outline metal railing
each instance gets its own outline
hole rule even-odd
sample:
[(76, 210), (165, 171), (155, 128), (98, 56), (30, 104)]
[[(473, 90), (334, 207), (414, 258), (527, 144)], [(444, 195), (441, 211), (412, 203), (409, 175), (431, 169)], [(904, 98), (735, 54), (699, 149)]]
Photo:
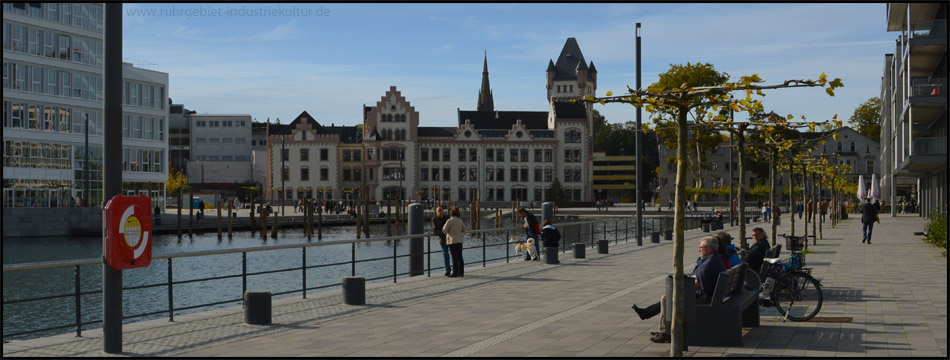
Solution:
[[(247, 290), (249, 277), (286, 272), (301, 272), (302, 282), (293, 289), (272, 293), (276, 296), (299, 293), (306, 299), (308, 291), (340, 286), (339, 282), (316, 286), (307, 286), (307, 269), (313, 269), (349, 265), (350, 275), (357, 276), (356, 264), (369, 262), (392, 261), (392, 274), (366, 278), (370, 281), (392, 278), (394, 283), (402, 276), (410, 276), (410, 270), (399, 272), (399, 259), (420, 255), (409, 253), (407, 245), (403, 254), (398, 253), (400, 247), (393, 245), (392, 256), (358, 259), (356, 253), (357, 244), (424, 238), (426, 242), (426, 248), (423, 254), (426, 258), (425, 273), (430, 277), (432, 271), (446, 268), (432, 265), (432, 253), (442, 253), (436, 236), (429, 234), (412, 234), (406, 235), (347, 240), (324, 241), (317, 243), (277, 245), (235, 249), (199, 251), (183, 253), (153, 255), (151, 267), (159, 266), (162, 259), (166, 264), (165, 281), (143, 285), (123, 286), (123, 292), (155, 288), (165, 288), (168, 306), (164, 309), (123, 316), (124, 320), (167, 314), (169, 321), (174, 321), (175, 313), (242, 302), (243, 298), (231, 298), (187, 306), (175, 307), (174, 288), (179, 285), (236, 278), (241, 278), (241, 295)], [(89, 258), (75, 260), (40, 262), (4, 265), (2, 271), (6, 274), (16, 271), (73, 267), (73, 292), (54, 295), (6, 300), (2, 302), (5, 313), (8, 305), (37, 302), (58, 299), (72, 299), (75, 311), (75, 321), (68, 324), (4, 333), (3, 339), (74, 328), (79, 337), (85, 327), (103, 322), (100, 320), (83, 320), (83, 296), (101, 295), (102, 288), (82, 291), (81, 265), (102, 265), (102, 259)], [(587, 243), (584, 238), (589, 238), (589, 247), (595, 247), (595, 240), (613, 240), (617, 243), (635, 238), (635, 217), (617, 218), (571, 222), (555, 224), (563, 236), (558, 248), (562, 253), (571, 250), (573, 243)], [(520, 238), (525, 235), (521, 226), (467, 231), (465, 244), (476, 244), (462, 248), (470, 251), (480, 249), (482, 266), (502, 260), (509, 262), (514, 255), (509, 242), (513, 234)], [(241, 253), (241, 273), (182, 280), (175, 280), (172, 266), (175, 259)], [(247, 253), (281, 250), (301, 249), (301, 266), (258, 271), (248, 271)], [(307, 249), (311, 248), (350, 244), (350, 256), (349, 260), (315, 264), (307, 264)], [(673, 228), (673, 217), (644, 218), (645, 230), (658, 231)], [(700, 228), (702, 220), (708, 217), (704, 214), (686, 214), (686, 230)], [(487, 248), (505, 246), (505, 256), (488, 258)], [(500, 242), (496, 236), (493, 243), (488, 240), (490, 234), (505, 233)], [(44, 307), (48, 310), (61, 309), (61, 307)], [(649, 240), (650, 234), (644, 230), (644, 236)], [(436, 243), (434, 251), (432, 245), (434, 239)]]

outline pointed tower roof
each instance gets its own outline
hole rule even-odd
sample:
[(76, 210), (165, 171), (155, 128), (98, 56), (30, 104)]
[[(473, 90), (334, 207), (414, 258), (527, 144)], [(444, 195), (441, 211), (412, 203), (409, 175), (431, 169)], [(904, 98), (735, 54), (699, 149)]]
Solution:
[[(586, 68), (586, 61), (584, 59), (583, 55), (575, 38), (571, 37), (566, 40), (566, 41), (555, 65), (555, 74), (554, 79), (558, 80), (567, 79), (576, 79), (576, 70), (579, 68)], [(588, 71), (588, 77), (591, 81), (593, 79)], [(584, 63), (583, 67), (578, 63)]]
[(476, 107), (477, 111), (494, 111), (492, 91), (491, 93), (487, 65), (487, 52), (486, 50), (484, 60), (481, 87), (479, 91), (478, 102)]
[(556, 72), (557, 70), (557, 69), (554, 64), (553, 60), (549, 60), (549, 64), (546, 71), (551, 72)]
[(589, 67), (589, 73), (596, 73), (597, 71), (594, 65), (593, 61), (591, 61)]

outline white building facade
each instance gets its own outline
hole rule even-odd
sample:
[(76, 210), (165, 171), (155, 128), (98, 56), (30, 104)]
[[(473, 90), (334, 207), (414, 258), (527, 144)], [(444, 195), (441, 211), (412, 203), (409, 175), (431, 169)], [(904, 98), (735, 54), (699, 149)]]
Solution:
[[(86, 197), (86, 144), (85, 137), (88, 129), (89, 141), (89, 194), (93, 205), (102, 203), (103, 63), (103, 9), (101, 4), (40, 3), (3, 3), (3, 138), (4, 142), (3, 207), (66, 207)], [(167, 178), (168, 88), (168, 74), (123, 64), (123, 194), (147, 194), (160, 204), (164, 198), (164, 183)]]

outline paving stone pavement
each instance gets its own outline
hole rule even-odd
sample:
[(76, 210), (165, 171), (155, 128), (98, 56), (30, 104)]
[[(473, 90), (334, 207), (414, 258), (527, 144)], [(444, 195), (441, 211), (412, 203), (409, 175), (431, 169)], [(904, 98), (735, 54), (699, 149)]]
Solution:
[[(664, 290), (664, 278), (671, 270), (672, 241), (651, 244), (648, 237), (641, 248), (633, 242), (610, 243), (610, 254), (603, 255), (588, 247), (586, 259), (572, 259), (570, 252), (562, 253), (560, 266), (520, 261), (483, 267), (470, 263), (464, 278), (420, 277), (399, 280), (397, 284), (381, 283), (367, 284), (367, 306), (344, 306), (338, 290), (273, 301), (273, 325), (244, 325), (241, 306), (177, 316), (175, 322), (159, 319), (124, 325), (123, 356), (233, 356), (250, 357), (293, 356), (395, 356), (564, 357), (572, 356), (651, 357), (669, 356), (669, 344), (654, 344), (647, 340), (656, 327), (656, 319), (640, 321), (629, 305), (648, 304), (657, 301)], [(826, 224), (823, 238), (810, 247), (807, 263), (822, 283), (825, 302), (818, 317), (853, 317), (852, 323), (782, 322), (774, 308), (762, 309), (761, 327), (744, 330), (742, 347), (690, 347), (685, 356), (920, 356), (947, 357), (947, 260), (912, 232), (921, 231), (925, 220), (909, 215), (895, 218), (885, 216), (875, 230), (873, 245), (860, 243), (861, 224), (853, 218), (832, 229)], [(68, 334), (3, 343), (3, 356), (103, 356), (101, 330), (85, 330), (83, 338)], [(698, 242), (705, 233), (695, 230), (686, 233), (685, 263), (698, 256)], [(786, 218), (780, 232), (789, 233)], [(737, 228), (725, 229), (736, 237)]]

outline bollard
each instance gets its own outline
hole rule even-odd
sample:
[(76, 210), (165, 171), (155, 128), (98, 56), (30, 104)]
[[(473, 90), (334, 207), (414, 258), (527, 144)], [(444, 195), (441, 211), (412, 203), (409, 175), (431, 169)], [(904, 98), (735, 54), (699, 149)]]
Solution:
[(670, 229), (666, 229), (668, 230), (664, 230), (664, 234), (665, 240), (669, 240), (669, 241), (673, 240), (673, 231)]
[(586, 244), (582, 243), (574, 243), (573, 246), (573, 255), (575, 259), (581, 259), (585, 258)]
[[(425, 269), (424, 262), (425, 258), (424, 253), (424, 241), (422, 237), (412, 237), (409, 243), (409, 277), (423, 275)], [(413, 203), (408, 206), (409, 234), (415, 235), (424, 233), (424, 228), (423, 205), (419, 203)]]
[(703, 232), (710, 232), (710, 222), (704, 220), (702, 223), (702, 228)]
[(543, 225), (544, 220), (549, 220), (553, 224), (555, 223), (554, 214), (554, 204), (551, 202), (543, 202), (542, 205), (542, 219), (541, 221)]
[(660, 243), (660, 233), (656, 231), (655, 231), (651, 233), (651, 242), (654, 243)]
[(270, 324), (271, 322), (272, 302), (271, 293), (266, 291), (246, 291), (244, 294), (244, 298), (245, 322), (248, 324), (261, 325)]
[(543, 247), (544, 256), (545, 260), (545, 264), (559, 264), (558, 255), (558, 247)]
[(608, 254), (608, 246), (609, 242), (606, 240), (598, 240), (597, 245), (598, 250), (598, 254)]
[(351, 305), (365, 305), (365, 278), (353, 276), (345, 276), (342, 281), (343, 299), (344, 304)]

